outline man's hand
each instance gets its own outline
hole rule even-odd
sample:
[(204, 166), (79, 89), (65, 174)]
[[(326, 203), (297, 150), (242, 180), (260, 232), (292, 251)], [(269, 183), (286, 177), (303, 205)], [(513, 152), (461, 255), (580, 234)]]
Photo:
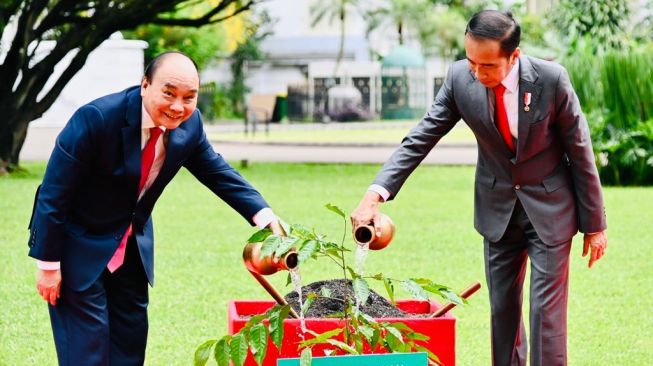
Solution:
[(287, 236), (287, 234), (281, 225), (279, 221), (280, 220), (274, 220), (267, 226), (273, 233), (273, 234), (281, 236)]
[(595, 262), (599, 260), (604, 254), (607, 247), (607, 235), (604, 230), (598, 233), (586, 234), (584, 236), (584, 243), (583, 252), (582, 256), (584, 257), (590, 252), (589, 264), (588, 265), (590, 269)]
[(378, 221), (379, 209), (379, 204), (382, 200), (381, 196), (377, 193), (372, 191), (367, 191), (356, 209), (351, 214), (352, 230), (363, 225), (369, 225), (371, 222)]
[(39, 269), (37, 273), (37, 281), (36, 286), (39, 293), (41, 297), (55, 307), (57, 299), (60, 297), (60, 291), (61, 283), (62, 279), (60, 270), (43, 270)]

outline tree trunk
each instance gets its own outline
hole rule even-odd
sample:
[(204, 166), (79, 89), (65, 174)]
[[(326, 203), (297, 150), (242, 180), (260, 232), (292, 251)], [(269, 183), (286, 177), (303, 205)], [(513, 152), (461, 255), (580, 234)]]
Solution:
[(1, 107), (1, 115), (6, 116), (11, 116), (10, 118), (4, 119), (0, 122), (0, 175), (4, 172), (10, 172), (18, 168), (19, 162), (19, 155), (25, 140), (31, 116), (27, 115), (22, 111), (12, 106)]

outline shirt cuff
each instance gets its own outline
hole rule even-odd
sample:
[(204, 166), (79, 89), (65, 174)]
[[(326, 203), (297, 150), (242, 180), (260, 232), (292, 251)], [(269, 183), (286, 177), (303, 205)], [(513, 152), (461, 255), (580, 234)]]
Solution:
[(384, 202), (387, 201), (391, 194), (386, 188), (377, 184), (373, 184), (368, 187), (368, 191), (372, 191), (377, 193), (380, 195)]
[(37, 267), (42, 270), (60, 270), (60, 262), (52, 262), (37, 260)]
[(273, 221), (277, 220), (277, 216), (274, 213), (271, 208), (267, 207), (257, 212), (252, 219), (256, 226), (262, 229), (268, 226)]

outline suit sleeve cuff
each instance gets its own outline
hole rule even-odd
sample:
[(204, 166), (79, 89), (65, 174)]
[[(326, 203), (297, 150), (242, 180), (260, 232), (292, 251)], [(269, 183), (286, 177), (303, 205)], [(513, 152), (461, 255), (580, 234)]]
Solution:
[(60, 262), (53, 262), (37, 260), (37, 267), (42, 270), (60, 270)]
[(268, 226), (273, 221), (277, 220), (277, 216), (274, 213), (271, 208), (267, 207), (257, 212), (252, 219), (256, 226), (262, 229)]
[(387, 201), (391, 194), (387, 189), (380, 185), (376, 184), (373, 184), (368, 187), (368, 191), (372, 191), (377, 193), (380, 195), (384, 202)]

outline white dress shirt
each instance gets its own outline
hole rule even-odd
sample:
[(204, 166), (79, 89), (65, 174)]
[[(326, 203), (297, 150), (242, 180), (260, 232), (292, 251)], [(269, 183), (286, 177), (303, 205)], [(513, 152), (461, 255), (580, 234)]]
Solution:
[[(507, 75), (501, 82), (506, 89), (503, 96), (510, 128), (511, 135), (516, 139), (518, 135), (518, 120), (519, 90), (519, 62), (516, 62)], [(393, 194), (384, 187), (377, 184), (373, 184), (368, 187), (368, 191), (372, 191), (378, 193), (384, 202)], [(494, 93), (488, 93), (490, 112), (493, 116), (494, 112)]]
[[(165, 160), (166, 145), (168, 137), (165, 126), (158, 126), (164, 131), (155, 146), (155, 157), (146, 182), (139, 195), (139, 200), (150, 187), (157, 177), (162, 167)], [(154, 122), (144, 106), (142, 106), (141, 127), (141, 150), (143, 150), (150, 137), (150, 128), (156, 127)], [(252, 219), (259, 228), (264, 228), (278, 218), (270, 207), (262, 209), (256, 213)], [(44, 270), (56, 270), (60, 269), (60, 261), (53, 262), (37, 260), (37, 268)]]

